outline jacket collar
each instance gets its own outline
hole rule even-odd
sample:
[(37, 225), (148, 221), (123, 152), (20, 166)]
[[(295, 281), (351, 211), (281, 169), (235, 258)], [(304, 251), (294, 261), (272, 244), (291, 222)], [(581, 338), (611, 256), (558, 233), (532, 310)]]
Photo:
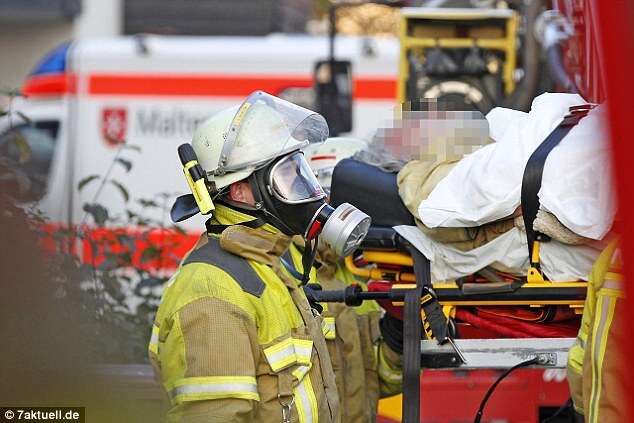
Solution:
[[(250, 228), (239, 224), (252, 220), (254, 217), (223, 205), (218, 205), (213, 212), (212, 222), (224, 225), (232, 225), (225, 229), (220, 235), (219, 240), (222, 248), (229, 252), (247, 259), (272, 266), (277, 267), (279, 262), (279, 258), (288, 248), (292, 239), (268, 223), (256, 228)], [(214, 236), (209, 233), (208, 236)]]

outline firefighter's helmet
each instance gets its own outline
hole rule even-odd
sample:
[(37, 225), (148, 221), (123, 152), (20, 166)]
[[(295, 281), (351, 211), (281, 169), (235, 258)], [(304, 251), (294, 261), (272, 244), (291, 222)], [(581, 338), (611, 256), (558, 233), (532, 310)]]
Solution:
[(192, 146), (202, 167), (206, 173), (207, 179), (219, 189), (246, 178), (257, 169), (274, 159), (288, 153), (325, 140), (328, 135), (328, 125), (321, 115), (261, 91), (255, 91), (239, 106), (235, 106), (221, 111), (206, 121), (196, 130), (192, 142)]
[(356, 153), (367, 149), (368, 145), (366, 141), (360, 139), (347, 137), (335, 137), (327, 139), (324, 143), (307, 145), (303, 150), (306, 158), (313, 172), (317, 177), (320, 184), (326, 191), (330, 191), (333, 170), (337, 164), (343, 159), (352, 157)]

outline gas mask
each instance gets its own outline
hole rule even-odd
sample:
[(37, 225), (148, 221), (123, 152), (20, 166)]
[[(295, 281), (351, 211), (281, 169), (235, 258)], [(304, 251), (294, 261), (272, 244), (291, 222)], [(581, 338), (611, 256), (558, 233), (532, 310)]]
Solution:
[(349, 256), (360, 244), (366, 235), (371, 223), (370, 217), (350, 204), (344, 202), (335, 209), (326, 203), (326, 194), (318, 182), (302, 153), (295, 151), (272, 162), (252, 174), (249, 179), (256, 202), (256, 209), (262, 214), (264, 219), (288, 235), (302, 235), (307, 242), (316, 241), (317, 236), (341, 257)]

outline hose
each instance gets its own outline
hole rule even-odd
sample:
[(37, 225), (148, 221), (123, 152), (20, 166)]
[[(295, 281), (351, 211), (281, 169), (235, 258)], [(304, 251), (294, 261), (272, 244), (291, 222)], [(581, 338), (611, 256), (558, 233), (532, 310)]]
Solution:
[(503, 373), (493, 384), (486, 393), (479, 407), (474, 419), (474, 423), (480, 423), (485, 407), (489, 399), (500, 382), (515, 370), (523, 367), (527, 367), (539, 363), (539, 357), (534, 357), (533, 359), (527, 360), (516, 365), (510, 368)]

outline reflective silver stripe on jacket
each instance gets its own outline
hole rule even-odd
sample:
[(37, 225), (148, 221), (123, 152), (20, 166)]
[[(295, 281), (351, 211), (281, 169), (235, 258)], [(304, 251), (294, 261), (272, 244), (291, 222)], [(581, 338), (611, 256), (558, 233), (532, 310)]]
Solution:
[(623, 290), (623, 284), (620, 280), (606, 279), (602, 285), (602, 288), (605, 288), (619, 290)]
[(248, 393), (257, 394), (258, 393), (256, 384), (248, 383), (203, 383), (199, 384), (188, 384), (176, 387), (169, 391), (169, 396), (172, 400), (176, 397), (181, 395), (200, 394), (226, 394), (230, 397), (230, 394), (241, 394)]
[(311, 423), (315, 421), (315, 417), (317, 417), (313, 415), (313, 408), (310, 400), (308, 395), (306, 383), (308, 378), (304, 378), (300, 384), (294, 389), (296, 398), (296, 405), (299, 415), (299, 421), (302, 423)]
[(159, 328), (155, 323), (152, 328), (151, 338), (150, 339), (149, 343), (148, 348), (150, 352), (158, 355), (159, 337)]
[(295, 346), (291, 343), (290, 343), (279, 351), (270, 353), (264, 352), (273, 370), (280, 367), (278, 364), (290, 358), (295, 356)]
[(610, 325), (607, 321), (612, 319), (616, 303), (616, 298), (609, 296), (600, 296), (598, 300), (601, 312), (598, 323), (596, 326), (592, 342), (592, 386), (589, 409), (589, 415), (586, 421), (590, 423), (599, 422), (598, 409), (598, 403), (601, 396), (599, 392), (602, 387), (601, 374), (605, 352), (605, 348), (602, 348), (603, 340), (608, 334)]

